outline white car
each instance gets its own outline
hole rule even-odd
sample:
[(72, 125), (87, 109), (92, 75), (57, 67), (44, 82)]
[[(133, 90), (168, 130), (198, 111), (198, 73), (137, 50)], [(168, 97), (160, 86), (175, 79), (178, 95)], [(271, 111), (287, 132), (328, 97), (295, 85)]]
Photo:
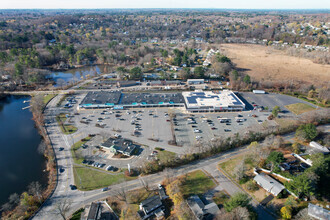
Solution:
[(199, 133), (202, 132), (198, 129), (194, 129), (194, 133)]
[(197, 139), (195, 140), (199, 140), (203, 137), (199, 136), (194, 137)]

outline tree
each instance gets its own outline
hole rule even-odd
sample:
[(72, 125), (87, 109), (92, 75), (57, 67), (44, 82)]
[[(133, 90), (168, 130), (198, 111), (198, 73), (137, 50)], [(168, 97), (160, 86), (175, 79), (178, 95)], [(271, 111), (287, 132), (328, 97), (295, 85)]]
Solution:
[(203, 67), (201, 66), (197, 66), (196, 68), (195, 66), (194, 73), (194, 74), (196, 78), (204, 78), (204, 75), (205, 71)]
[(127, 205), (128, 201), (128, 195), (126, 189), (125, 190), (124, 186), (123, 186), (119, 187), (119, 188), (115, 190), (115, 197), (120, 200), (125, 202)]
[(279, 112), (280, 112), (280, 107), (279, 106), (275, 106), (272, 111), (272, 115), (275, 117), (277, 117)]
[(243, 179), (246, 175), (245, 173), (247, 169), (246, 170), (246, 166), (244, 160), (241, 160), (236, 166), (234, 170), (235, 176), (237, 181), (239, 181)]
[(245, 84), (250, 84), (251, 82), (250, 76), (249, 75), (245, 75), (243, 79), (243, 82), (247, 83)]
[(35, 182), (31, 182), (28, 186), (28, 193), (37, 197), (40, 204), (41, 204), (42, 200), (41, 202), (42, 196), (42, 188), (41, 184), (37, 181)]
[(285, 182), (284, 184), (286, 188), (290, 191), (294, 192), (297, 196), (306, 196), (308, 197), (314, 194), (314, 190), (312, 187), (311, 181), (307, 176), (305, 172), (304, 173), (298, 176), (294, 177), (292, 181)]
[(300, 152), (300, 144), (296, 142), (292, 144), (292, 150), (294, 153), (299, 154)]
[(142, 71), (140, 67), (133, 67), (130, 71), (130, 78), (135, 79), (141, 79), (142, 77)]
[(66, 199), (61, 199), (57, 204), (56, 202), (55, 209), (55, 213), (60, 215), (63, 219), (64, 220), (68, 219), (67, 218), (67, 215), (71, 207), (72, 201), (68, 199), (64, 198)]
[(289, 206), (285, 206), (281, 208), (281, 215), (283, 219), (291, 219), (292, 217), (292, 208)]
[(285, 160), (283, 156), (283, 153), (275, 151), (274, 151), (272, 152), (271, 152), (267, 158), (267, 163), (271, 163), (272, 165), (272, 170)]
[(24, 71), (22, 64), (18, 63), (16, 63), (14, 67), (15, 69), (15, 76), (18, 77), (23, 75)]
[(235, 193), (230, 199), (230, 200), (224, 203), (224, 207), (227, 212), (231, 212), (234, 209), (238, 207), (246, 207), (249, 203), (251, 201), (251, 197), (250, 199), (247, 194), (241, 193)]
[(317, 137), (318, 133), (316, 128), (314, 124), (309, 123), (309, 124), (304, 125), (300, 125), (296, 131), (296, 137), (301, 138), (307, 141), (311, 141), (315, 139)]
[(297, 207), (298, 203), (294, 197), (293, 196), (289, 196), (286, 200), (285, 202), (285, 206), (293, 207)]

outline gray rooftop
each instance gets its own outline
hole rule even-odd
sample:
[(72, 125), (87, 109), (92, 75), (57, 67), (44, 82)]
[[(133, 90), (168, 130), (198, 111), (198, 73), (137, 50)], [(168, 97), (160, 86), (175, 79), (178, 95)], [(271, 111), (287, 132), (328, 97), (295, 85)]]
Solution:
[(169, 102), (178, 103), (184, 103), (184, 101), (183, 96), (179, 93), (123, 93), (123, 96), (120, 102), (120, 104), (125, 105), (129, 105), (135, 103), (155, 104), (166, 103), (171, 103)]
[(119, 91), (100, 91), (96, 92), (92, 91), (94, 92), (88, 92), (88, 93), (84, 99), (82, 100), (81, 105), (88, 104), (107, 104), (105, 103), (114, 104), (118, 104), (120, 100), (121, 94), (121, 92)]
[(319, 206), (315, 205), (311, 203), (309, 203), (308, 206), (308, 215), (313, 217), (313, 218), (325, 220), (329, 220), (330, 218), (330, 211)]
[(255, 176), (254, 179), (259, 185), (269, 192), (276, 196), (284, 189), (286, 188), (280, 183), (271, 177), (263, 173), (262, 173)]

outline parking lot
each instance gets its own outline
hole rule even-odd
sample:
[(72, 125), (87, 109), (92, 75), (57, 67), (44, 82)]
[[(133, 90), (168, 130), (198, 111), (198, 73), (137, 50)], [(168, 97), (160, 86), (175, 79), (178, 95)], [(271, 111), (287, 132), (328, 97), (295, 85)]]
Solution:
[(249, 104), (248, 106), (251, 111), (253, 108), (252, 104), (253, 105), (263, 106), (264, 108), (267, 107), (271, 110), (276, 106), (278, 106), (285, 112), (290, 113), (290, 115), (294, 115), (289, 112), (289, 110), (284, 106), (297, 103), (303, 103), (308, 104), (316, 108), (317, 106), (307, 102), (291, 96), (278, 94), (271, 93), (267, 94), (256, 94), (249, 92), (241, 92), (243, 93), (239, 93), (244, 100)]
[[(257, 121), (261, 119), (252, 117), (250, 112), (221, 112), (219, 113), (207, 113), (189, 114), (177, 113), (175, 123), (174, 122), (175, 130), (176, 140), (179, 145), (190, 146), (200, 141), (208, 141), (213, 139), (211, 138), (225, 138), (231, 136), (236, 133), (244, 134), (247, 128), (252, 126), (261, 128), (261, 122)], [(235, 121), (239, 120), (240, 122)]]
[[(272, 108), (277, 105), (283, 110), (285, 105), (291, 104), (299, 102), (305, 102), (293, 97), (274, 94), (265, 94), (241, 93), (241, 96), (252, 106), (252, 110), (240, 112), (195, 113), (193, 114), (186, 113), (183, 108), (146, 108), (121, 110), (103, 109), (77, 110), (77, 105), (83, 98), (85, 94), (80, 94), (75, 96), (78, 103), (69, 109), (61, 107), (61, 111), (64, 111), (70, 115), (70, 119), (67, 121), (77, 127), (78, 131), (71, 135), (72, 141), (76, 142), (90, 134), (98, 134), (88, 144), (87, 148), (83, 150), (83, 155), (91, 160), (106, 164), (106, 166), (111, 165), (121, 168), (130, 164), (134, 166), (141, 166), (156, 147), (164, 148), (166, 150), (181, 154), (185, 153), (198, 142), (207, 142), (215, 138), (226, 138), (237, 133), (243, 135), (247, 132), (253, 129), (263, 129), (262, 123), (266, 120)], [(121, 135), (124, 138), (130, 139), (141, 146), (140, 151), (137, 155), (129, 158), (113, 158), (100, 150), (99, 147), (104, 140), (117, 134)], [(253, 110), (253, 104), (260, 106), (268, 107), (270, 109), (266, 111)], [(173, 138), (174, 134), (178, 147), (168, 144)], [(292, 115), (288, 111), (285, 115)], [(170, 116), (174, 116), (172, 120)]]

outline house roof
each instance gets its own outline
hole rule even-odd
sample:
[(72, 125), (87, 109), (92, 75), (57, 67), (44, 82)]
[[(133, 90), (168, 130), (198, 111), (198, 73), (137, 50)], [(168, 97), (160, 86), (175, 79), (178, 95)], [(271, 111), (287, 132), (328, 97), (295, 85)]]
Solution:
[(133, 144), (133, 142), (132, 141), (128, 139), (118, 138), (110, 138), (100, 145), (105, 148), (113, 148), (117, 151), (121, 153), (132, 154), (135, 149), (136, 149), (137, 145)]
[(276, 196), (285, 188), (282, 184), (277, 181), (269, 176), (263, 173), (262, 173), (255, 176), (254, 179), (258, 184), (269, 192)]
[(154, 210), (158, 208), (162, 205), (162, 202), (159, 196), (160, 195), (157, 195), (150, 197), (143, 201), (142, 201), (140, 205), (141, 205), (147, 214), (148, 214)]
[(217, 205), (213, 202), (206, 204), (201, 200), (199, 196), (195, 195), (191, 195), (187, 200), (187, 202), (190, 208), (198, 219), (213, 219), (213, 218), (219, 211), (219, 209)]
[(326, 220), (330, 219), (330, 211), (319, 206), (315, 205), (311, 203), (309, 203), (308, 206), (308, 215), (312, 216), (314, 218), (325, 220)]

